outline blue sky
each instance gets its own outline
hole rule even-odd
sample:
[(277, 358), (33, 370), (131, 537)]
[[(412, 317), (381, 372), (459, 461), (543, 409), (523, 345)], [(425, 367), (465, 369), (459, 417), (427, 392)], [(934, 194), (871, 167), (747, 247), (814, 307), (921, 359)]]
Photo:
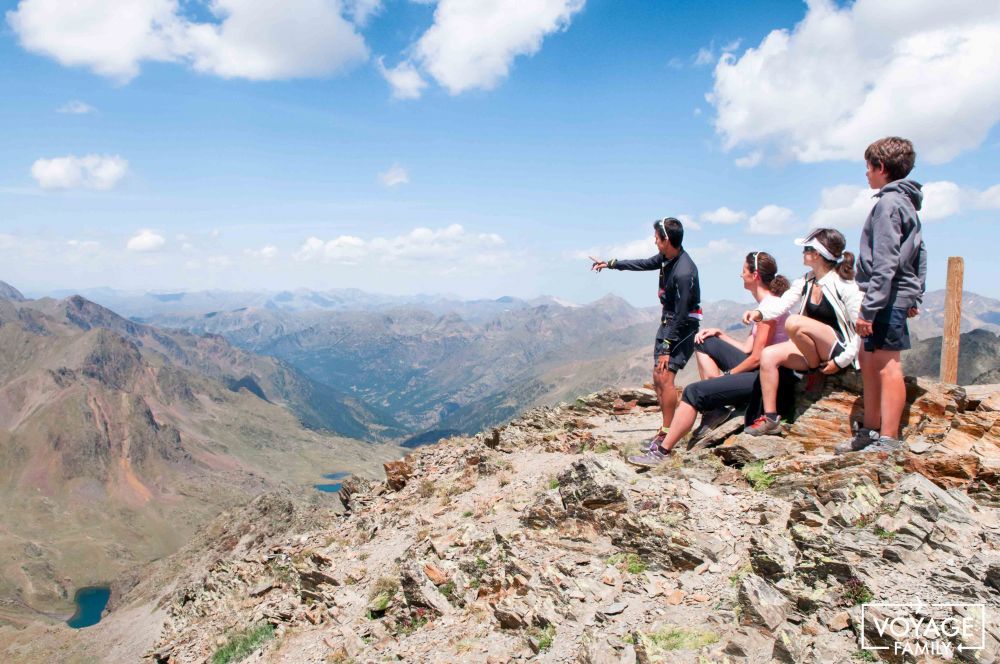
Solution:
[(653, 275), (590, 274), (586, 254), (623, 257), (652, 255), (651, 221), (670, 214), (691, 222), (685, 243), (700, 265), (705, 300), (743, 298), (738, 277), (742, 253), (763, 248), (777, 255), (783, 272), (796, 276), (801, 268), (792, 240), (822, 219), (844, 231), (853, 248), (871, 201), (865, 193), (863, 150), (870, 141), (890, 133), (911, 137), (919, 153), (913, 178), (928, 185), (924, 233), (930, 256), (929, 289), (942, 288), (947, 255), (966, 257), (966, 289), (1000, 297), (992, 265), (1000, 202), (1000, 10), (979, 2), (762, 3), (644, 2), (625, 0), (350, 0), (289, 0), (279, 6), (260, 0), (217, 0), (214, 4), (171, 0), (90, 0), (68, 9), (60, 0), (7, 1), (0, 46), (5, 146), (0, 155), (0, 278), (32, 293), (75, 287), (166, 290), (355, 287), (387, 293), (434, 292), (476, 297), (552, 295), (587, 302), (613, 291), (640, 305), (656, 303)]

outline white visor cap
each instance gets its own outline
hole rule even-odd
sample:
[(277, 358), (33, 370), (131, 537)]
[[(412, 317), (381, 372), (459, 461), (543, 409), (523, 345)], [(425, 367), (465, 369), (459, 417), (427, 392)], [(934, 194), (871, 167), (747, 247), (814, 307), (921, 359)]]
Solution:
[(807, 246), (813, 247), (818, 253), (826, 259), (833, 262), (839, 262), (838, 258), (834, 257), (832, 253), (815, 237), (808, 237), (806, 238), (799, 238), (794, 240), (795, 245), (804, 247)]

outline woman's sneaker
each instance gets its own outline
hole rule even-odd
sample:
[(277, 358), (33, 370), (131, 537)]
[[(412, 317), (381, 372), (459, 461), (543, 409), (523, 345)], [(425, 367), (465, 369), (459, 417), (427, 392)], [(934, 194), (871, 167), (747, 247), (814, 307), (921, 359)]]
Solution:
[(722, 407), (703, 413), (699, 427), (695, 429), (691, 436), (692, 440), (697, 440), (703, 437), (730, 419), (735, 412), (735, 408), (731, 406), (722, 406)]
[(668, 431), (661, 428), (648, 442), (644, 450), (648, 452), (656, 451), (660, 449), (667, 435)]
[(842, 454), (864, 450), (880, 440), (879, 431), (864, 427), (858, 426), (854, 436), (851, 440), (841, 442), (834, 447), (834, 454)]
[(664, 460), (669, 456), (669, 452), (665, 454), (658, 445), (657, 448), (648, 450), (644, 454), (631, 456), (627, 458), (627, 462), (633, 465), (642, 467), (651, 468), (658, 466)]
[(781, 429), (780, 420), (776, 419), (773, 420), (762, 414), (751, 426), (745, 428), (745, 433), (754, 436), (770, 435), (781, 434)]

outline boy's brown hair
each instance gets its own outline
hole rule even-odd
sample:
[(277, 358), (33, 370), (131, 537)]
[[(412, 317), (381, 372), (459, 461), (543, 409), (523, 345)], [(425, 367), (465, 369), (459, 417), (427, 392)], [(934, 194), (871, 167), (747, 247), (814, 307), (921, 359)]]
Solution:
[(880, 139), (869, 145), (864, 154), (865, 160), (876, 169), (884, 167), (891, 181), (905, 178), (913, 169), (917, 155), (910, 140), (893, 136)]

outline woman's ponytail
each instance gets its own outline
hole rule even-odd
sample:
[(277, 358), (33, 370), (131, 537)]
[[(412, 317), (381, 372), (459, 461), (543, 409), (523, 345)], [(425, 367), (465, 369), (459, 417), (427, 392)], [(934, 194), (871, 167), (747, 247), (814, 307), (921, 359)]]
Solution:
[(848, 251), (844, 251), (841, 256), (840, 262), (836, 268), (839, 276), (846, 281), (852, 281), (855, 277), (855, 258), (854, 254)]
[(779, 297), (789, 290), (791, 284), (785, 276), (779, 274), (779, 275), (774, 276), (768, 285), (769, 290), (772, 295)]

